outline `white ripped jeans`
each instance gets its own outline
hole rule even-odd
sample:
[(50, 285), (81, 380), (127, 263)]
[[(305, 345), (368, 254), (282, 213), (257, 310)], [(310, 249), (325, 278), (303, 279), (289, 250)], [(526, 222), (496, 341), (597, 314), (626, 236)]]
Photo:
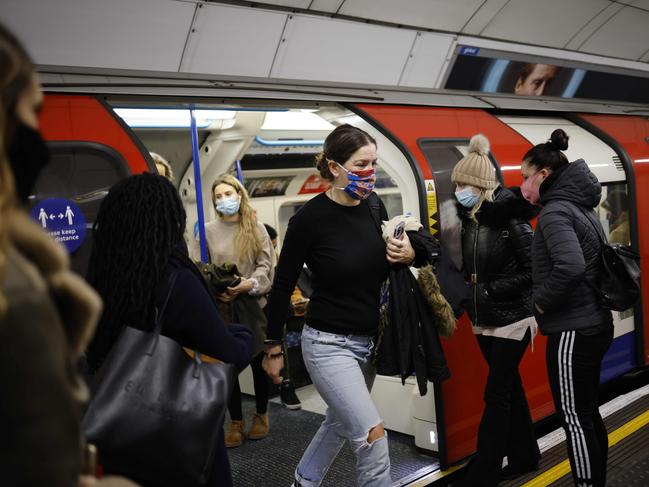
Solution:
[(302, 351), (306, 367), (316, 388), (328, 407), (325, 419), (303, 455), (296, 469), (296, 480), (304, 487), (315, 487), (319, 486), (345, 441), (348, 440), (357, 460), (357, 471), (358, 485), (362, 487), (386, 487), (391, 485), (390, 468), (387, 434), (372, 443), (368, 442), (369, 431), (383, 423), (369, 393), (377, 372), (371, 362), (374, 349), (373, 337), (350, 335), (340, 335), (319, 331), (305, 325), (302, 334)]

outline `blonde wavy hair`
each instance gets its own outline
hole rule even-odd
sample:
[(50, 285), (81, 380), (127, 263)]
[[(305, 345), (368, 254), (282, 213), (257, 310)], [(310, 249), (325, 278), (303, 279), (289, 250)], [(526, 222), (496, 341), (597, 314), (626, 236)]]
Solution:
[[(257, 222), (255, 212), (250, 203), (250, 198), (245, 188), (240, 181), (230, 174), (225, 173), (218, 176), (212, 185), (211, 191), (213, 204), (216, 205), (216, 199), (214, 193), (216, 187), (221, 184), (226, 184), (234, 188), (239, 195), (241, 200), (239, 210), (239, 226), (234, 241), (234, 245), (237, 250), (238, 257), (243, 260), (255, 261), (262, 250), (262, 239), (257, 226)], [(216, 211), (220, 218), (224, 215)]]
[(159, 154), (154, 152), (150, 152), (150, 155), (154, 163), (154, 164), (163, 166), (165, 170), (164, 174), (159, 174), (166, 178), (173, 183), (174, 181), (174, 176), (172, 168), (169, 162), (163, 157)]
[[(4, 275), (7, 258), (7, 251), (9, 243), (9, 231), (11, 215), (15, 210), (17, 205), (14, 179), (10, 164), (6, 154), (6, 143), (5, 136), (9, 117), (14, 115), (20, 97), (32, 84), (36, 71), (32, 60), (13, 34), (0, 24), (0, 278)], [(4, 316), (7, 308), (7, 299), (0, 290), (0, 317)]]

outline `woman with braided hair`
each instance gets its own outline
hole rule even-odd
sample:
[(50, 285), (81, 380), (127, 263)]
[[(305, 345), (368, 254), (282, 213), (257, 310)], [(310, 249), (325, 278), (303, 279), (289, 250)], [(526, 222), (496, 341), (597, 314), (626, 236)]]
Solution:
[[(209, 293), (199, 272), (189, 258), (183, 239), (185, 224), (185, 213), (175, 188), (165, 177), (149, 174), (142, 174), (124, 179), (113, 186), (102, 203), (94, 225), (95, 235), (87, 279), (104, 299), (105, 307), (94, 338), (88, 350), (88, 365), (92, 371), (97, 371), (126, 324), (139, 329), (148, 329), (152, 323), (156, 307), (160, 307), (168, 294), (169, 300), (163, 320), (162, 333), (188, 348), (244, 368), (252, 357), (252, 335), (248, 329), (235, 324), (226, 327), (218, 311), (215, 300)], [(231, 486), (232, 480), (222, 431), (218, 441), (213, 469), (206, 486)], [(169, 294), (170, 276), (174, 271), (177, 275), (175, 284)]]

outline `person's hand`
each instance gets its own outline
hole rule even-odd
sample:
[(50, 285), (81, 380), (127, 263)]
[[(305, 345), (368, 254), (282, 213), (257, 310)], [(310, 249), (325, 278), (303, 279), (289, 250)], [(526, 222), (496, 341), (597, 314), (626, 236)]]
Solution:
[(225, 303), (229, 303), (233, 301), (235, 297), (237, 296), (229, 294), (227, 291), (221, 294), (216, 294), (216, 298), (220, 301)]
[(537, 304), (535, 303), (534, 305), (536, 309), (541, 315), (544, 314), (544, 310)]
[(415, 253), (410, 242), (406, 232), (404, 232), (399, 240), (389, 237), (387, 244), (387, 260), (391, 263), (396, 263), (411, 264), (415, 257)]
[(239, 294), (247, 293), (254, 288), (254, 283), (252, 280), (243, 278), (237, 286), (231, 287), (226, 288), (226, 293), (231, 296), (235, 297)]
[[(266, 347), (263, 360), (262, 361), (262, 367), (271, 379), (274, 384), (280, 384), (284, 378), (280, 374), (282, 369), (284, 368), (284, 358), (282, 354), (282, 349), (281, 345), (271, 345)], [(270, 355), (277, 355), (273, 357)]]
[(309, 304), (309, 299), (303, 299), (292, 303), (293, 308), (293, 312), (295, 316), (303, 316), (306, 312), (308, 302)]

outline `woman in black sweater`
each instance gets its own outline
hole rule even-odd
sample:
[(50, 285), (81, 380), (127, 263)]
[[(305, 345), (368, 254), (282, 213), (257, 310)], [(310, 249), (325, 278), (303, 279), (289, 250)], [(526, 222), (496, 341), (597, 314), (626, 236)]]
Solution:
[[(302, 348), (305, 364), (316, 388), (328, 406), (325, 420), (302, 457), (295, 474), (296, 484), (306, 487), (319, 485), (344, 442), (348, 440), (357, 458), (358, 484), (362, 486), (391, 486), (387, 439), (380, 416), (370, 397), (370, 391), (376, 372), (371, 360), (378, 328), (380, 288), (388, 273), (389, 263), (411, 263), (415, 256), (406, 234), (399, 240), (390, 239), (386, 247), (366, 199), (371, 194), (376, 178), (374, 167), (377, 159), (376, 142), (368, 133), (349, 125), (342, 125), (334, 130), (325, 141), (322, 155), (317, 158), (317, 166), (322, 176), (332, 182), (330, 189), (312, 199), (291, 218), (284, 241), (268, 307), (268, 339), (264, 368), (277, 383), (281, 380), (280, 373), (283, 363), (281, 344), (282, 332), (290, 297), (304, 262), (313, 274), (313, 287), (302, 337)], [(385, 208), (381, 206), (382, 219), (387, 219)]]
[[(102, 203), (95, 225), (94, 245), (89, 265), (88, 280), (98, 291), (105, 303), (104, 312), (87, 355), (90, 371), (96, 371), (102, 364), (125, 324), (146, 330), (153, 321), (155, 309), (160, 308), (169, 292), (170, 276), (173, 272), (177, 275), (164, 315), (162, 333), (185, 347), (238, 366), (242, 370), (252, 358), (252, 333), (245, 327), (233, 324), (226, 327), (219, 313), (214, 299), (208, 291), (200, 274), (188, 257), (183, 237), (185, 226), (185, 213), (175, 188), (163, 177), (147, 173), (127, 178), (114, 185)], [(211, 487), (232, 485), (229, 463), (222, 430), (217, 441), (213, 470), (206, 485)]]

